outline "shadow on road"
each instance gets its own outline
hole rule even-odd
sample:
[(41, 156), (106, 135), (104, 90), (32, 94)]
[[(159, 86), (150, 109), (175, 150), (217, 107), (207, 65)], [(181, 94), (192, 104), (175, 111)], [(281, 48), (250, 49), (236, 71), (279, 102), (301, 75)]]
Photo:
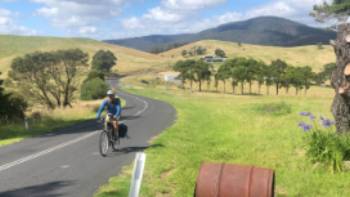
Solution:
[(42, 196), (49, 197), (57, 197), (66, 195), (63, 193), (59, 193), (59, 190), (64, 187), (71, 186), (74, 184), (74, 181), (56, 181), (54, 182), (53, 182), (37, 185), (21, 188), (16, 189), (3, 192), (0, 192), (0, 196), (3, 197), (23, 197), (27, 196), (34, 197), (44, 197)]
[(124, 154), (139, 152), (141, 152), (147, 149), (161, 148), (165, 146), (162, 144), (152, 144), (154, 145), (144, 146), (140, 146), (126, 147), (122, 148), (117, 151), (113, 152), (113, 154), (110, 154), (109, 157), (113, 157), (118, 156)]
[(125, 110), (130, 110), (135, 108), (135, 106), (126, 106), (121, 109)]
[(123, 120), (121, 121), (126, 120), (134, 120), (139, 118), (141, 116), (122, 116), (120, 120)]
[(93, 132), (97, 130), (102, 130), (102, 125), (96, 122), (96, 120), (89, 120), (87, 121), (86, 121), (64, 128), (57, 129), (43, 135), (38, 136), (35, 138), (42, 138), (53, 137), (61, 135), (73, 134), (84, 133), (88, 133)]

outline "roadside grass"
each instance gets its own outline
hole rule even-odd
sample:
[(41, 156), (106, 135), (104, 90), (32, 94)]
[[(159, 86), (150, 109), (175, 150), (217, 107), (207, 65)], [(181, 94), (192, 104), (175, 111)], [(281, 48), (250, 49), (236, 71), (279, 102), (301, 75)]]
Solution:
[[(315, 71), (319, 71), (324, 64), (335, 62), (335, 57), (334, 52), (331, 46), (327, 45), (324, 46), (324, 49), (319, 49), (317, 45), (313, 45), (296, 47), (286, 47), (264, 46), (245, 44), (243, 44), (240, 48), (237, 43), (214, 40), (203, 40), (186, 45), (160, 54), (162, 57), (173, 58), (177, 60), (183, 59), (182, 54), (182, 50), (189, 50), (195, 46), (201, 46), (207, 48), (207, 54), (212, 56), (217, 48), (220, 48), (224, 50), (229, 58), (238, 57), (250, 57), (261, 60), (268, 63), (278, 58), (286, 61), (286, 62), (295, 66), (311, 66)], [(199, 56), (195, 57), (199, 59)]]
[[(302, 118), (297, 114), (301, 111), (311, 111), (318, 115), (323, 115), (331, 117), (330, 108), (333, 94), (331, 90), (314, 88), (310, 91), (316, 93), (306, 96), (239, 96), (205, 93), (191, 93), (184, 91), (157, 89), (143, 89), (139, 87), (129, 91), (139, 94), (168, 102), (177, 109), (177, 120), (174, 125), (152, 141), (152, 144), (162, 144), (156, 148), (146, 149), (147, 158), (141, 193), (142, 197), (164, 197), (173, 196), (178, 197), (193, 196), (196, 178), (202, 162), (222, 162), (260, 166), (275, 169), (277, 174), (277, 196), (330, 196), (335, 197), (348, 196), (350, 189), (350, 174), (346, 172), (335, 174), (310, 163), (305, 155), (303, 140), (304, 135), (296, 125)], [(96, 193), (95, 197), (127, 196), (131, 174), (131, 166), (127, 166), (119, 176), (113, 178)], [(260, 109), (266, 109), (266, 106), (276, 106), (276, 110), (284, 113), (266, 113), (262, 114)]]
[(90, 102), (80, 102), (73, 105), (73, 108), (59, 109), (51, 111), (46, 111), (46, 109), (35, 108), (32, 113), (40, 114), (40, 119), (35, 120), (32, 118), (29, 119), (29, 125), (30, 129), (26, 130), (24, 126), (24, 122), (12, 123), (13, 124), (0, 125), (0, 147), (6, 145), (12, 144), (20, 141), (26, 138), (50, 132), (53, 130), (71, 125), (84, 121), (92, 119), (95, 117), (95, 110), (99, 104), (95, 101)]
[[(82, 122), (88, 120), (95, 119), (97, 109), (102, 101), (100, 99), (95, 101), (79, 101), (73, 104), (73, 108), (58, 109), (52, 110), (54, 111), (49, 111), (45, 108), (36, 106), (27, 113), (30, 116), (36, 116), (32, 114), (39, 114), (41, 119), (37, 120), (34, 118), (29, 118), (29, 125), (30, 129), (26, 130), (23, 122), (11, 123), (13, 124), (0, 125), (0, 147), (18, 142), (26, 138), (36, 136), (42, 134), (51, 132), (56, 129), (62, 128)], [(121, 98), (121, 103), (122, 107), (126, 105), (126, 101)]]

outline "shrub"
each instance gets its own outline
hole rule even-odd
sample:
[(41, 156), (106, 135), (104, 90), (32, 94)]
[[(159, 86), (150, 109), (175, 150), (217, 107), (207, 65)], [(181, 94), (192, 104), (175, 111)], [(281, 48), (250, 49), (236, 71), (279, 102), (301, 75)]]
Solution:
[(105, 96), (106, 92), (108, 89), (108, 87), (104, 80), (103, 80), (99, 78), (93, 78), (95, 79), (86, 80), (82, 85), (81, 89), (81, 93), (80, 98), (83, 100), (94, 100), (103, 98)]
[(334, 127), (334, 121), (323, 117), (321, 117), (318, 119), (312, 114), (308, 112), (302, 112), (301, 115), (306, 116), (311, 120), (312, 124), (308, 124), (304, 122), (299, 122), (299, 127), (306, 133), (305, 138), (307, 155), (312, 163), (319, 163), (333, 172), (339, 172), (343, 170), (343, 161), (350, 159), (350, 135), (346, 134), (336, 134)]
[(24, 113), (26, 110), (28, 106), (26, 101), (21, 97), (13, 95), (11, 95), (7, 94), (9, 95), (2, 95), (2, 97), (0, 99), (0, 122), (6, 123), (19, 120), (24, 119), (25, 115)]
[(91, 80), (96, 78), (100, 78), (100, 79), (104, 80), (105, 75), (103, 75), (105, 74), (101, 72), (96, 70), (91, 70), (88, 75), (86, 81)]
[(263, 114), (279, 116), (290, 114), (292, 111), (292, 109), (290, 105), (284, 102), (279, 102), (281, 103), (275, 103), (261, 104), (256, 106), (256, 111)]
[(3, 80), (0, 79), (0, 123), (5, 123), (19, 119), (23, 119), (24, 117), (24, 113), (27, 108), (27, 103), (22, 97), (16, 96), (12, 94), (6, 93), (4, 88), (3, 87)]

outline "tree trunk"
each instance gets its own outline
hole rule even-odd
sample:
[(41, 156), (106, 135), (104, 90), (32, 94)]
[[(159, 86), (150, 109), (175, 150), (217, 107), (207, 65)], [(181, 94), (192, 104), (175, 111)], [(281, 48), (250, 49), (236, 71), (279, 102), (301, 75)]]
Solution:
[(258, 94), (261, 94), (261, 88), (262, 84), (260, 82), (258, 85)]
[(244, 95), (244, 82), (241, 82), (241, 94)]
[(203, 91), (202, 90), (202, 81), (201, 80), (197, 81), (199, 82), (199, 92)]
[(350, 29), (350, 24), (344, 24), (339, 26), (337, 40), (331, 43), (333, 44), (337, 59), (337, 69), (333, 72), (331, 80), (332, 85), (335, 90), (336, 94), (333, 101), (332, 108), (332, 112), (334, 116), (336, 123), (337, 132), (341, 133), (350, 132), (350, 82), (346, 80), (345, 75), (350, 76), (349, 72), (344, 72), (349, 69), (350, 55), (350, 47), (349, 43)]
[(224, 95), (226, 92), (226, 82), (227, 81), (223, 80), (224, 90)]
[(267, 95), (270, 95), (270, 85), (267, 85), (266, 87), (266, 91)]
[(232, 84), (232, 94), (235, 94), (236, 85), (235, 82), (232, 82), (231, 86)]
[(252, 94), (252, 81), (249, 81), (249, 94)]
[(210, 92), (210, 87), (211, 83), (209, 79), (207, 82), (207, 91)]
[(190, 91), (193, 92), (193, 80), (190, 80)]
[(279, 84), (277, 82), (276, 87), (276, 94), (278, 97), (279, 93)]

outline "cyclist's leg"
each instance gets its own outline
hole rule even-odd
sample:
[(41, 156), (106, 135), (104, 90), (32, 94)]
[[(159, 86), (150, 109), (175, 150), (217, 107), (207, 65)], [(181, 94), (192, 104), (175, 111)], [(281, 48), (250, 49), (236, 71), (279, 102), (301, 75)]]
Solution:
[(119, 130), (119, 123), (117, 119), (113, 119), (112, 122), (114, 129), (114, 134), (115, 136), (119, 136), (119, 132), (118, 134)]
[(109, 116), (107, 114), (104, 121), (104, 127), (107, 132), (108, 127), (107, 127), (109, 122), (111, 121)]

